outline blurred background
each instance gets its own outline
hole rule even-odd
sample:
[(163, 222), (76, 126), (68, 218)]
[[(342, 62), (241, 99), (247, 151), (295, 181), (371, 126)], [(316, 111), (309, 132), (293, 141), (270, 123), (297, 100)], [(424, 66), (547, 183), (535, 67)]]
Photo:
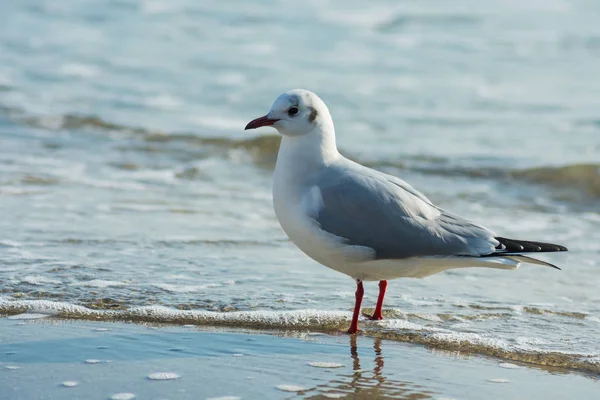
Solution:
[[(456, 337), (516, 351), (558, 351), (596, 358), (600, 317), (600, 172), (600, 2), (589, 0), (417, 1), (326, 1), (60, 0), (10, 0), (0, 2), (0, 291), (6, 299), (42, 299), (114, 310), (157, 304), (184, 309), (226, 312), (238, 310), (295, 310), (348, 311), (353, 305), (354, 282), (309, 260), (285, 238), (271, 208), (271, 176), (278, 147), (275, 131), (243, 132), (246, 122), (265, 114), (278, 94), (298, 86), (318, 93), (328, 105), (334, 118), (340, 151), (357, 161), (402, 177), (443, 207), (482, 223), (503, 236), (561, 243), (569, 247), (570, 253), (548, 255), (543, 258), (564, 268), (562, 272), (527, 265), (514, 272), (487, 270), (452, 271), (423, 280), (391, 281), (385, 307), (397, 310), (396, 318), (373, 328), (402, 332), (410, 319), (412, 331), (438, 329), (449, 341)], [(367, 285), (366, 307), (376, 300), (376, 285)]]

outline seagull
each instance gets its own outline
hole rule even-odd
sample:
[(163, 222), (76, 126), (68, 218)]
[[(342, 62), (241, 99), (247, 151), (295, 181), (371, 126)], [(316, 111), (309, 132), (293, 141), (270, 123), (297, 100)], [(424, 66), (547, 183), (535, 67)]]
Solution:
[(293, 243), (308, 256), (323, 265), (353, 278), (357, 285), (354, 311), (348, 334), (359, 332), (358, 321), (364, 292), (363, 281), (379, 281), (379, 294), (372, 320), (381, 320), (383, 303), (388, 280), (400, 278), (422, 278), (450, 269), (468, 267), (482, 267), (504, 269), (515, 269), (522, 263), (542, 265), (560, 269), (554, 265), (522, 254), (567, 251), (566, 247), (550, 243), (510, 239), (498, 236), (489, 229), (436, 206), (427, 197), (399, 178), (361, 165), (344, 157), (337, 148), (333, 121), (327, 106), (317, 95), (307, 90), (295, 89), (282, 94), (276, 99), (267, 115), (255, 119), (248, 123), (245, 130), (268, 126), (275, 128), (282, 137), (273, 178), (273, 201), (275, 213), (282, 228)]

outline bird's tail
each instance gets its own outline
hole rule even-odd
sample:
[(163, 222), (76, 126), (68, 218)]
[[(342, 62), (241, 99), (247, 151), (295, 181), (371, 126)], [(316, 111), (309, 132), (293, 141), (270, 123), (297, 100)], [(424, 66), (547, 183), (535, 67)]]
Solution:
[(553, 264), (531, 257), (525, 256), (520, 254), (516, 254), (514, 255), (510, 255), (500, 256), (500, 257), (520, 262), (538, 265), (546, 266), (561, 270), (559, 267)]
[(520, 262), (551, 267), (560, 270), (557, 266), (547, 262), (521, 254), (520, 253), (560, 252), (569, 250), (565, 246), (554, 244), (541, 242), (517, 240), (500, 237), (495, 238), (499, 243), (495, 252), (486, 255), (483, 257), (489, 257), (507, 259)]

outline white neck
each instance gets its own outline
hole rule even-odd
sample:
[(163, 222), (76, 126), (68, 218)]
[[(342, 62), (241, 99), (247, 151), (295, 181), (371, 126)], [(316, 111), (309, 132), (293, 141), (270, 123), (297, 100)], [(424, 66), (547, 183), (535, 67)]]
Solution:
[(340, 156), (336, 145), (334, 128), (330, 127), (317, 126), (313, 131), (299, 136), (283, 136), (278, 154), (275, 172), (276, 179), (294, 179), (296, 183), (300, 183), (310, 178), (313, 173), (330, 164)]

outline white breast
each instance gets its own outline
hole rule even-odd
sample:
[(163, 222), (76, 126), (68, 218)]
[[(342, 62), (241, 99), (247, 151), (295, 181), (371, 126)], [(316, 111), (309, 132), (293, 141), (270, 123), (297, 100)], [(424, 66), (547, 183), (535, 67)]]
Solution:
[(283, 179), (284, 174), (275, 173), (273, 191), (274, 209), (281, 226), (292, 242), (307, 255), (323, 265), (355, 278), (357, 265), (374, 257), (374, 251), (368, 247), (360, 246), (352, 246), (345, 243), (344, 239), (322, 230), (314, 218), (323, 205), (321, 195), (318, 187), (314, 186), (302, 190), (298, 185), (287, 179)]
[(333, 263), (332, 256), (332, 249), (323, 242), (323, 235), (325, 234), (314, 221), (309, 218), (306, 207), (307, 203), (306, 195), (304, 197), (296, 185), (291, 184), (287, 179), (278, 179), (277, 172), (274, 177), (273, 194), (273, 201), (275, 213), (281, 226), (292, 242), (310, 257), (327, 266)]

